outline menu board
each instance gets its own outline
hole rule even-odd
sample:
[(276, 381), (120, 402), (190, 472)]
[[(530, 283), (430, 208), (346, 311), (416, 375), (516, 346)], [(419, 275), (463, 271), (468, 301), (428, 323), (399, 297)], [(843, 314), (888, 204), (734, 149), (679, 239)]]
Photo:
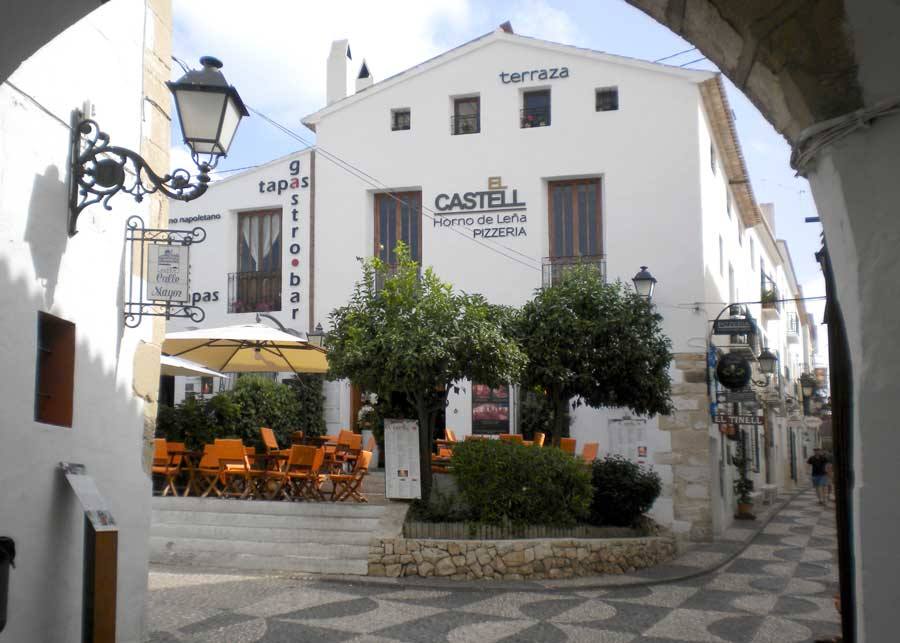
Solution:
[(385, 498), (406, 499), (416, 499), (421, 497), (421, 478), (418, 422), (414, 420), (385, 419), (384, 426), (385, 470)]
[(650, 457), (647, 441), (646, 419), (610, 419), (609, 424), (609, 453), (620, 455), (639, 464), (648, 464)]
[(510, 432), (510, 411), (509, 386), (505, 385), (500, 387), (494, 388), (481, 384), (472, 384), (472, 434), (493, 435), (505, 434)]

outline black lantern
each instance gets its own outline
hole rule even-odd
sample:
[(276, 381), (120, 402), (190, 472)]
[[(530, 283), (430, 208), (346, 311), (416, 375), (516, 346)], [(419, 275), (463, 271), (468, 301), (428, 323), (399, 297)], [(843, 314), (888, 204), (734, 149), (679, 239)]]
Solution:
[(312, 345), (320, 348), (323, 347), (325, 335), (321, 323), (317, 323), (317, 324), (314, 330), (307, 333), (307, 341)]
[(633, 278), (634, 287), (637, 294), (648, 301), (651, 299), (655, 285), (657, 281), (647, 269), (647, 266), (641, 266), (640, 270)]
[(200, 166), (200, 155), (210, 155), (210, 167), (215, 165), (218, 158), (227, 154), (240, 121), (248, 112), (235, 88), (228, 85), (221, 71), (222, 62), (210, 55), (199, 59), (203, 69), (187, 71), (183, 77), (176, 82), (168, 82), (167, 85), (174, 95), (184, 141), (191, 149), (195, 162)]
[(175, 200), (190, 201), (204, 194), (210, 181), (209, 173), (227, 153), (241, 118), (249, 115), (235, 88), (228, 85), (220, 71), (222, 63), (213, 57), (203, 57), (201, 61), (203, 69), (188, 71), (178, 82), (166, 84), (173, 93), (185, 143), (191, 148), (193, 160), (200, 172), (194, 181), (186, 169), (178, 169), (170, 174), (158, 175), (139, 154), (126, 148), (109, 145), (109, 137), (94, 120), (82, 119), (73, 129), (71, 138), (72, 178), (70, 182), (68, 236), (76, 234), (77, 218), (85, 207), (101, 202), (106, 210), (111, 210), (109, 200), (120, 191), (128, 192), (140, 203), (145, 195), (159, 192)]
[(777, 358), (768, 348), (764, 348), (761, 352), (757, 359), (762, 373), (766, 375), (774, 374), (777, 361)]

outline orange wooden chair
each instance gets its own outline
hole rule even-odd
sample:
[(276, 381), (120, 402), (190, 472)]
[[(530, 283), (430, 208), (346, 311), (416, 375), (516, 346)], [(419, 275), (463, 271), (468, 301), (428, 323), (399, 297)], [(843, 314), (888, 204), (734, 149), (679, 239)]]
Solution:
[(301, 445), (292, 447), (292, 452), (288, 467), (285, 472), (287, 499), (292, 500), (306, 499), (311, 500), (325, 500), (321, 490), (321, 485), (325, 478), (321, 473), (325, 454), (324, 449)]
[(561, 450), (573, 456), (576, 454), (576, 439), (572, 438), (560, 438), (560, 446)]
[(538, 431), (534, 432), (533, 441), (532, 441), (534, 446), (542, 447), (544, 446), (546, 435), (542, 432)]
[(175, 480), (181, 473), (181, 457), (169, 453), (167, 441), (163, 438), (156, 438), (154, 441), (154, 456), (152, 466), (152, 474), (162, 476), (165, 481), (165, 485), (161, 493), (162, 496), (166, 496), (170, 492), (174, 495), (178, 496), (175, 484)]
[(352, 472), (348, 474), (334, 474), (329, 476), (333, 486), (331, 497), (331, 501), (343, 501), (351, 497), (358, 502), (368, 502), (367, 498), (360, 493), (359, 489), (364, 479), (367, 474), (372, 454), (370, 451), (362, 451)]
[(218, 455), (218, 445), (214, 444), (204, 444), (203, 454), (197, 466), (195, 474), (195, 489), (202, 497), (206, 497), (213, 493), (221, 497), (222, 494), (219, 488), (220, 480), (220, 469)]
[(267, 427), (261, 427), (259, 431), (267, 454), (276, 453), (280, 452), (280, 448), (273, 430)]
[(248, 455), (248, 447), (245, 447), (240, 439), (218, 439), (214, 442), (218, 448), (218, 453), (220, 476), (223, 486), (221, 495), (240, 498), (244, 499), (257, 496), (256, 484), (257, 478), (264, 476), (265, 472), (252, 469)]
[(305, 467), (306, 456), (309, 450), (315, 447), (295, 444), (285, 451), (288, 457), (279, 467), (266, 472), (267, 499), (283, 498), (291, 501), (291, 488), (288, 473)]
[(342, 467), (345, 465), (354, 466), (362, 449), (362, 435), (349, 432), (345, 433), (342, 432), (336, 451), (336, 459)]
[(599, 443), (594, 442), (592, 443), (586, 443), (583, 448), (581, 458), (584, 462), (589, 464), (593, 462), (597, 458), (599, 450)]

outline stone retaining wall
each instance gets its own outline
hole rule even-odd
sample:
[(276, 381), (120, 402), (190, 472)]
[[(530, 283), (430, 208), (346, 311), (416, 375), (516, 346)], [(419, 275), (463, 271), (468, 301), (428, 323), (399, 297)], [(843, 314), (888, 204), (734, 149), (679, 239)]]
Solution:
[(512, 580), (552, 579), (607, 574), (623, 574), (669, 561), (677, 552), (673, 539), (661, 537), (640, 538), (523, 540), (519, 541), (462, 541), (419, 539), (372, 539), (369, 550), (368, 576), (397, 576), (445, 577), (455, 580), (489, 579)]

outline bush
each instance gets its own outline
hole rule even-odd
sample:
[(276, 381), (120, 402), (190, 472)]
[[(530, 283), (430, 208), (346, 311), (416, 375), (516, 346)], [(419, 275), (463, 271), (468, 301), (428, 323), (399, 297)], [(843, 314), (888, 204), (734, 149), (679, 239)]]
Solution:
[(589, 470), (577, 460), (555, 448), (534, 448), (496, 440), (462, 442), (455, 447), (451, 462), (451, 471), (456, 480), (462, 500), (471, 512), (473, 520), (484, 524), (541, 525), (567, 526), (587, 517), (592, 495)]
[(197, 449), (217, 438), (238, 438), (248, 445), (262, 446), (259, 427), (272, 427), (281, 446), (289, 444), (291, 432), (301, 429), (311, 434), (322, 434), (325, 428), (324, 411), (324, 399), (321, 392), (321, 378), (312, 379), (287, 385), (257, 376), (246, 376), (238, 379), (233, 390), (223, 392), (207, 400), (189, 398), (176, 407), (161, 407), (158, 414), (156, 435), (172, 441), (183, 441), (189, 449)]
[(661, 480), (656, 472), (619, 456), (608, 456), (601, 460), (595, 460), (592, 465), (593, 500), (590, 509), (590, 523), (599, 526), (633, 526), (644, 513), (649, 510), (661, 492)]

